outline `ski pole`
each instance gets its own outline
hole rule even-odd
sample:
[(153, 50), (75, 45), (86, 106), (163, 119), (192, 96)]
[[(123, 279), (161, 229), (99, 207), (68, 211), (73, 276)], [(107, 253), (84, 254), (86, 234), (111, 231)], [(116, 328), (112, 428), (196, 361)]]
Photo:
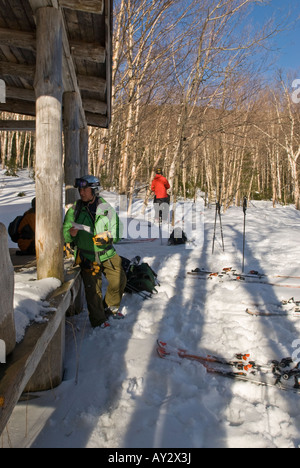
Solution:
[(247, 202), (247, 198), (245, 195), (243, 203), (244, 221), (243, 241), (243, 260), (242, 269), (242, 273), (244, 273), (244, 269), (245, 251), (245, 240), (246, 224), (246, 220)]
[(212, 247), (212, 255), (214, 252), (214, 247), (216, 235), (216, 224), (217, 220), (218, 206), (219, 202), (217, 202), (216, 207), (215, 219), (214, 228), (213, 244)]
[(162, 210), (159, 210), (159, 234), (161, 246), (163, 244), (162, 237), (162, 213), (163, 215)]
[(216, 211), (215, 218), (214, 231), (213, 242), (212, 251), (212, 255), (214, 252), (214, 248), (216, 236), (216, 229), (217, 217), (219, 216), (220, 227), (222, 243), (223, 252), (225, 251), (224, 240), (222, 223), (221, 216), (221, 205), (219, 201), (216, 204)]
[(218, 210), (220, 225), (221, 235), (222, 241), (223, 253), (225, 250), (224, 241), (223, 230), (221, 216), (221, 206), (219, 203)]

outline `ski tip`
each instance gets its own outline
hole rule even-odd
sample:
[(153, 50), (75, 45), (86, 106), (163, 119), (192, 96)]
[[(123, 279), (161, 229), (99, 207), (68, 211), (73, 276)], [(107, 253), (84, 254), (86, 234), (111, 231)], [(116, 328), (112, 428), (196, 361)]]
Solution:
[(158, 355), (160, 356), (158, 357), (164, 358), (168, 356), (170, 354), (168, 353), (167, 353), (165, 349), (160, 347), (161, 346), (157, 346), (156, 350)]
[(248, 308), (246, 309), (246, 313), (252, 316), (257, 316), (258, 314), (252, 311)]
[(162, 348), (165, 348), (167, 345), (167, 343), (163, 341), (158, 339), (157, 341), (157, 345)]

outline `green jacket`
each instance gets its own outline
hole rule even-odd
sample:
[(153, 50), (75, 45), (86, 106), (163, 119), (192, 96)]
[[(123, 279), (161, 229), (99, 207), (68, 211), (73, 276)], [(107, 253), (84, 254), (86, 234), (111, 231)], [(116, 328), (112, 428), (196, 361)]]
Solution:
[[(112, 234), (114, 244), (118, 242), (122, 236), (123, 227), (116, 212), (102, 197), (98, 197), (98, 202), (95, 220), (95, 225), (86, 207), (82, 204), (81, 200), (76, 201), (72, 207), (67, 211), (63, 226), (63, 232), (65, 243), (75, 243), (75, 258), (77, 258), (78, 249), (84, 257), (92, 262), (97, 261), (103, 262), (113, 257), (117, 253), (112, 245), (96, 246), (93, 241), (93, 236), (108, 231)], [(71, 228), (73, 222), (87, 226), (91, 229), (91, 233), (87, 232), (84, 230), (79, 230), (76, 237), (72, 237), (69, 231)]]

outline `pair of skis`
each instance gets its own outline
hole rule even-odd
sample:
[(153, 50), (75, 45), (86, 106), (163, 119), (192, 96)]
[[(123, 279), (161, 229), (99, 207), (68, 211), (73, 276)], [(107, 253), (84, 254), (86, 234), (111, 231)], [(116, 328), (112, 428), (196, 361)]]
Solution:
[(296, 311), (289, 312), (285, 312), (281, 311), (277, 312), (269, 311), (255, 310), (247, 308), (246, 311), (246, 312), (248, 315), (258, 317), (258, 316), (267, 317), (300, 317), (300, 312)]
[(272, 275), (264, 274), (257, 271), (253, 270), (246, 274), (239, 274), (236, 270), (231, 267), (226, 267), (219, 271), (216, 272), (208, 270), (197, 268), (187, 273), (190, 275), (195, 276), (205, 275), (222, 277), (225, 275), (231, 275), (239, 279), (248, 278), (257, 279), (268, 278), (272, 278), (295, 279), (300, 279), (300, 276), (286, 275), (277, 275), (279, 274)]
[[(300, 317), (300, 301), (295, 301), (294, 296), (288, 300), (282, 302), (275, 306), (276, 310), (274, 310), (274, 306), (268, 308), (269, 310), (260, 310), (265, 305), (255, 304), (254, 303), (252, 308), (247, 308), (246, 313), (253, 316), (264, 316), (269, 317), (278, 316), (287, 316)], [(187, 274), (197, 278), (206, 279), (221, 278), (228, 275), (228, 279), (235, 279), (242, 280), (240, 276), (231, 268), (225, 268), (219, 273), (197, 268)], [(261, 278), (268, 277), (270, 275), (261, 274), (256, 271), (250, 271), (249, 274), (243, 275), (243, 278), (251, 278), (258, 279), (257, 283), (261, 283)], [(291, 278), (300, 279), (300, 277), (283, 275), (273, 275), (272, 278)], [(291, 285), (277, 284), (274, 285), (283, 287), (298, 288), (298, 285)], [(282, 307), (289, 304), (293, 304), (292, 308), (286, 310)], [(274, 283), (262, 282), (264, 284), (272, 285)]]
[(252, 316), (278, 317), (284, 316), (287, 317), (300, 317), (300, 301), (296, 301), (293, 297), (288, 300), (283, 300), (274, 305), (266, 304), (253, 303), (250, 308), (246, 308), (246, 313)]
[(187, 273), (190, 276), (200, 279), (227, 278), (227, 280), (238, 281), (243, 281), (253, 283), (264, 284), (272, 286), (282, 287), (289, 288), (300, 288), (300, 285), (297, 284), (293, 285), (275, 283), (265, 280), (265, 278), (272, 278), (295, 279), (300, 279), (300, 277), (295, 276), (273, 275), (271, 276), (259, 274), (258, 272), (251, 272), (248, 274), (240, 274), (230, 267), (229, 268), (225, 268), (220, 272), (214, 272), (202, 269), (197, 268)]
[(293, 309), (289, 310), (284, 310), (283, 308), (279, 307), (275, 310), (272, 308), (268, 308), (267, 310), (263, 310), (258, 306), (254, 308), (247, 308), (246, 311), (247, 314), (253, 316), (275, 317), (300, 317), (300, 307), (295, 306)]
[(242, 353), (234, 355), (233, 359), (228, 360), (218, 356), (210, 355), (203, 356), (198, 354), (192, 353), (184, 349), (177, 348), (170, 345), (166, 341), (157, 340), (157, 352), (160, 358), (170, 360), (179, 363), (188, 360), (197, 362), (204, 366), (208, 373), (215, 374), (238, 380), (246, 381), (258, 385), (276, 387), (285, 390), (290, 390), (300, 394), (300, 371), (299, 367), (300, 363), (296, 364), (290, 358), (286, 358), (279, 361), (275, 360), (265, 365), (258, 364), (254, 361), (250, 361), (250, 355)]

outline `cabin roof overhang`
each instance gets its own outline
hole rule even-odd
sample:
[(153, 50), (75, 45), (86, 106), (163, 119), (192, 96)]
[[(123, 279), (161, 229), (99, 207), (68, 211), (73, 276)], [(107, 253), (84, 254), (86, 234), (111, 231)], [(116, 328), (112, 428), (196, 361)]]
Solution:
[(5, 102), (0, 103), (0, 110), (34, 117), (36, 112), (34, 83), (36, 66), (36, 10), (45, 7), (53, 7), (61, 10), (62, 20), (63, 62), (63, 84), (64, 92), (77, 92), (79, 97), (80, 121), (81, 128), (87, 125), (103, 128), (108, 128), (111, 117), (111, 77), (112, 55), (112, 0), (2, 0), (0, 14), (0, 76), (1, 84), (5, 84)]

